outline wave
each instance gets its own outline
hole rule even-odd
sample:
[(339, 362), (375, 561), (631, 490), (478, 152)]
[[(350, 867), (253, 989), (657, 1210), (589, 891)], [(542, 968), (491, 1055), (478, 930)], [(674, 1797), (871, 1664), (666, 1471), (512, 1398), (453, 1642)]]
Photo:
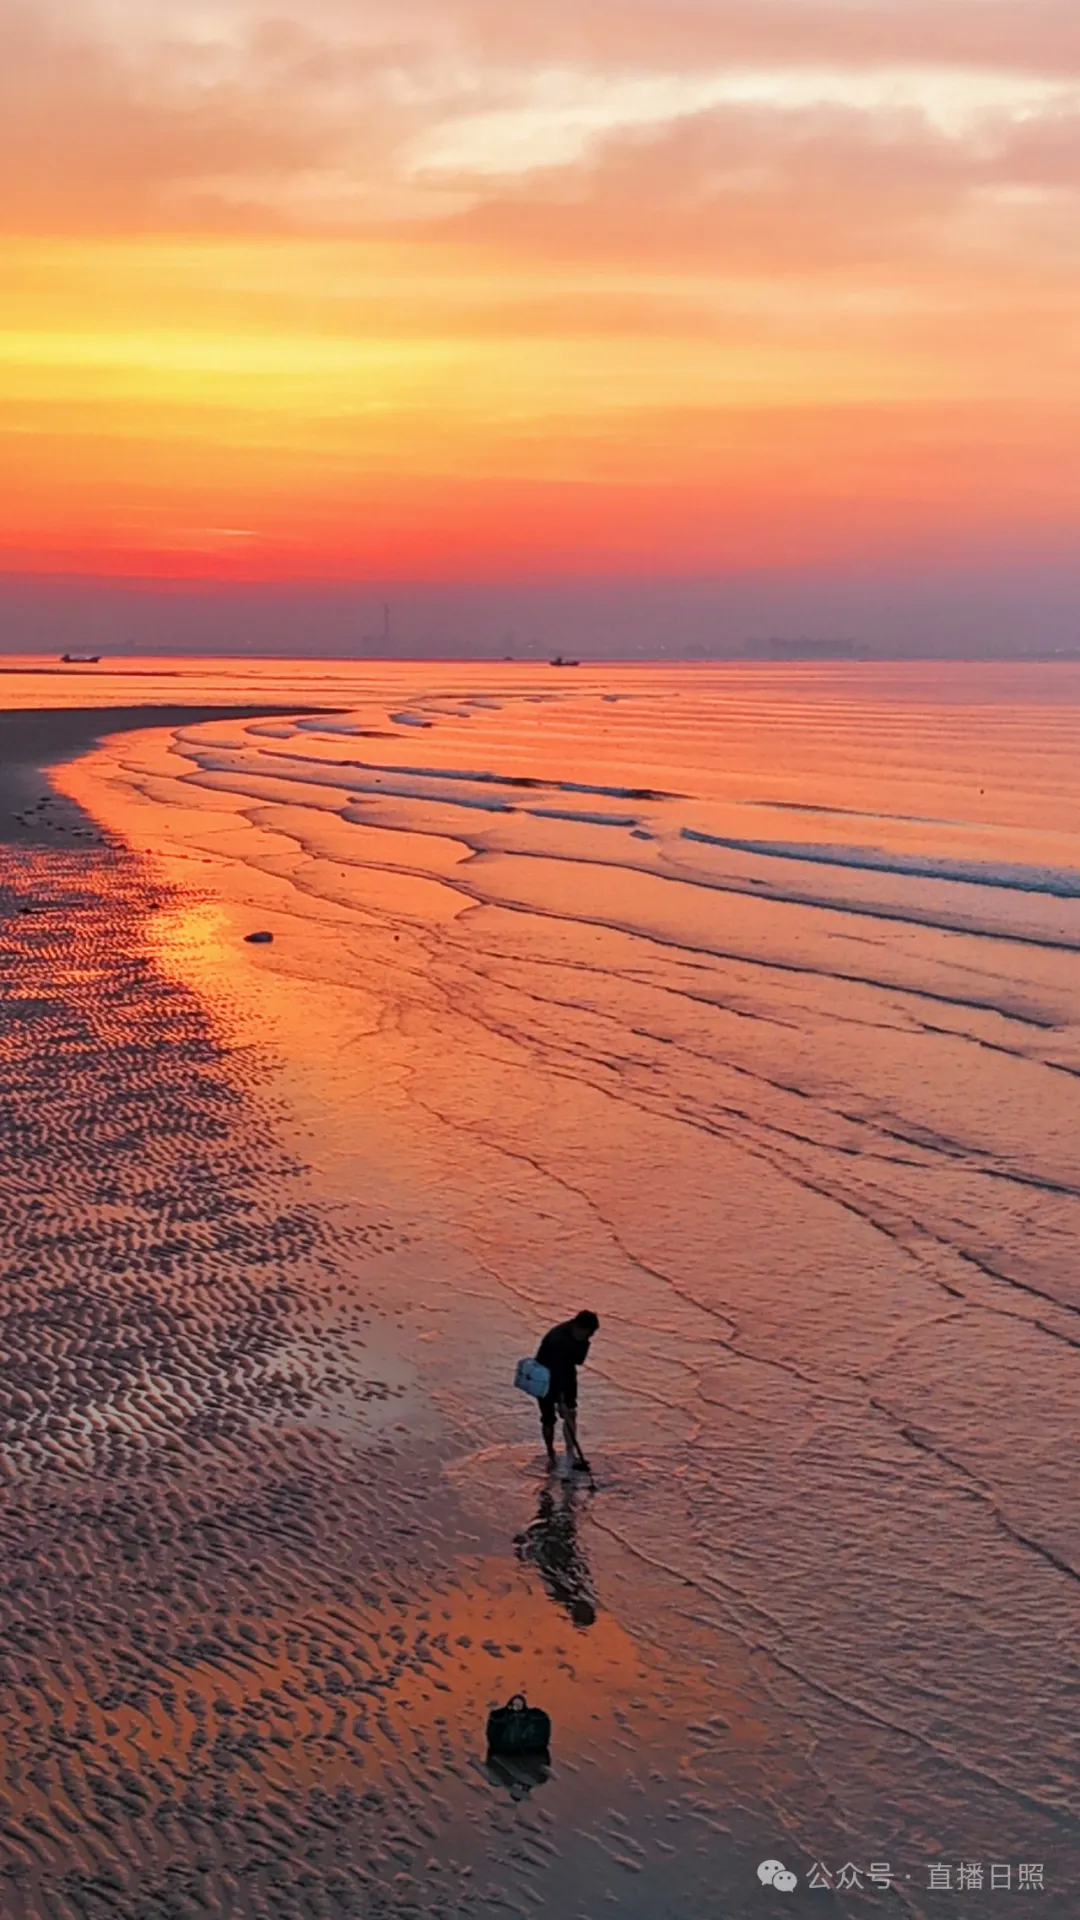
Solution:
[(637, 824), (636, 815), (611, 815), (593, 811), (555, 808), (523, 808), (518, 810), (533, 818), (550, 819), (576, 823), (625, 828), (635, 828)]
[[(365, 725), (355, 719), (331, 719), (324, 716), (317, 716), (311, 719), (300, 718), (290, 725), (284, 726), (279, 734), (275, 733), (273, 737), (290, 738), (313, 734), (324, 736), (371, 737), (399, 741), (400, 735), (387, 729)], [(267, 735), (270, 730), (261, 726), (247, 727), (247, 732), (252, 735)]]
[[(676, 793), (645, 787), (626, 787), (503, 773), (492, 769), (461, 768), (364, 761), (357, 759), (320, 761), (316, 756), (289, 753), (268, 749), (275, 761), (288, 760), (305, 769), (330, 769), (333, 773), (343, 768), (380, 775), (444, 782), (487, 785), (544, 792), (575, 794), (618, 799), (652, 801), (676, 800), (685, 797)], [(343, 733), (351, 730), (336, 726), (333, 731)], [(369, 738), (372, 730), (365, 730)], [(400, 714), (391, 717), (400, 720)]]
[[(580, 851), (522, 839), (526, 822), (614, 827), (628, 836), (617, 857), (591, 856), (588, 866), (626, 873), (639, 872), (669, 884), (839, 915), (851, 919), (910, 925), (1044, 950), (1074, 953), (1080, 949), (1072, 930), (1057, 926), (997, 924), (985, 907), (947, 903), (940, 894), (919, 901), (841, 897), (794, 885), (793, 876), (741, 876), (678, 864), (673, 870), (656, 865), (656, 852), (664, 860), (666, 835), (651, 834), (634, 815), (516, 803), (495, 773), (316, 758), (264, 748), (253, 755), (185, 744), (181, 749), (199, 770), (182, 777), (185, 783), (247, 794), (252, 799), (285, 801), (292, 795), (304, 805), (303, 788), (336, 794), (339, 816), (351, 825), (387, 824), (390, 808), (398, 830), (453, 836), (476, 852), (493, 850), (488, 832), (481, 843), (465, 824), (450, 826), (444, 817), (427, 826), (412, 809), (428, 807), (522, 823), (520, 831), (498, 849), (516, 859), (561, 860), (582, 871)], [(1000, 866), (921, 856), (889, 855), (877, 849), (750, 840), (683, 827), (666, 840), (668, 861), (676, 843), (724, 849), (825, 870), (830, 866), (872, 874), (963, 883), (1014, 898), (1047, 896), (1060, 900), (1080, 899), (1080, 875), (1070, 870)], [(622, 795), (633, 789), (599, 788), (576, 782), (518, 781), (512, 776), (508, 786), (524, 784), (551, 792)], [(649, 843), (650, 852), (635, 853), (633, 841)], [(466, 791), (471, 779), (480, 790)]]
[(1080, 897), (1080, 872), (1014, 863), (991, 863), (940, 856), (889, 853), (877, 848), (765, 841), (713, 835), (690, 828), (682, 828), (681, 839), (760, 857), (823, 865), (1070, 899)]
[(513, 775), (485, 769), (464, 769), (394, 764), (392, 768), (373, 763), (352, 760), (344, 763), (359, 770), (386, 773), (421, 779), (499, 786), (508, 788), (631, 800), (657, 801), (679, 799), (680, 795), (655, 789), (614, 786), (553, 779), (549, 780), (537, 776)]
[(953, 827), (963, 826), (971, 823), (915, 814), (877, 811), (857, 808), (806, 802), (765, 799), (750, 803), (763, 810), (789, 812), (821, 816), (876, 820), (923, 825)]

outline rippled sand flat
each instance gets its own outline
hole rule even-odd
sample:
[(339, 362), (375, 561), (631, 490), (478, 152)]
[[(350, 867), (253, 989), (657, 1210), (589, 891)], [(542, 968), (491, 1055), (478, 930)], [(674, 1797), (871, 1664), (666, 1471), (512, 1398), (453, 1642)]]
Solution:
[[(589, 1822), (599, 1854), (622, 1863), (584, 1875), (600, 1901), (607, 1872), (640, 1877), (657, 1810), (634, 1836), (618, 1804), (662, 1767), (682, 1824), (702, 1784), (681, 1753), (691, 1693), (608, 1617), (583, 1636), (569, 1618), (584, 1577), (574, 1562), (575, 1494), (565, 1487), (498, 1556), (461, 1514), (398, 1363), (372, 1334), (363, 1277), (368, 1264), (389, 1263), (404, 1237), (382, 1218), (321, 1208), (301, 1167), (283, 1151), (264, 1066), (210, 1024), (197, 1000), (157, 972), (147, 950), (146, 921), (175, 905), (120, 855), (5, 859), (3, 1100), (5, 1115), (0, 1518), (5, 1914), (479, 1913), (516, 1908), (540, 1882), (564, 1901), (580, 1896), (581, 1868), (567, 1875), (557, 1813)], [(487, 1707), (539, 1668), (570, 1768), (535, 1816), (484, 1770), (482, 1730)], [(543, 1567), (557, 1602), (525, 1570)], [(621, 1749), (613, 1804), (609, 1761)]]
[[(57, 773), (68, 825), (3, 855), (3, 1318), (0, 1648), (10, 1911), (19, 1914), (623, 1913), (639, 1920), (784, 1911), (969, 1915), (1021, 1896), (928, 1893), (928, 1862), (1044, 1863), (1043, 1913), (1070, 1914), (1077, 1868), (1077, 1230), (1080, 1223), (1080, 817), (1073, 755), (1078, 691), (1067, 677), (758, 673), (232, 666), (198, 696), (294, 711), (131, 730)], [(534, 1416), (506, 1380), (545, 1324), (584, 1303), (603, 1319), (583, 1398), (596, 1485), (574, 1488), (541, 1472)], [(550, 1778), (493, 1778), (483, 1763), (486, 1707), (523, 1684), (556, 1722)], [(895, 1890), (810, 1891), (812, 1863), (892, 1863)], [(762, 1857), (785, 1857), (801, 1884), (783, 1903), (755, 1882)], [(115, 704), (181, 698), (146, 662)]]

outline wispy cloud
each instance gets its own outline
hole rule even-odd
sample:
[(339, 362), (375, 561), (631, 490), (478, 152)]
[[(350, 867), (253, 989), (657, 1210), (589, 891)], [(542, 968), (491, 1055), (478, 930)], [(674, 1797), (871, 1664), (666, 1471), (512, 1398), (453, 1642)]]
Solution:
[[(1075, 182), (1075, 130), (1080, 113), (1080, 32), (1071, 9), (1034, 1), (1022, 10), (984, 0), (835, 5), (815, 0), (762, 0), (757, 6), (619, 4), (599, 0), (527, 10), (452, 0), (352, 7), (316, 0), (294, 18), (238, 0), (194, 10), (70, 0), (62, 7), (5, 0), (0, 9), (0, 188), (9, 228), (72, 230), (197, 227), (358, 229), (462, 213), (511, 183), (526, 203), (546, 205), (545, 242), (554, 242), (562, 205), (571, 244), (577, 228), (574, 205), (606, 177), (605, 217), (620, 179), (635, 194), (652, 163), (669, 183), (672, 167), (689, 166), (684, 202), (700, 195), (702, 166), (751, 206), (759, 189), (767, 234), (774, 232), (778, 181), (808, 167), (807, 194), (838, 192), (838, 212), (850, 203), (858, 236), (868, 202), (877, 194), (881, 225), (921, 204), (933, 186), (951, 206), (958, 190), (995, 185), (1064, 191)], [(581, 193), (571, 191), (566, 169), (581, 169)]]

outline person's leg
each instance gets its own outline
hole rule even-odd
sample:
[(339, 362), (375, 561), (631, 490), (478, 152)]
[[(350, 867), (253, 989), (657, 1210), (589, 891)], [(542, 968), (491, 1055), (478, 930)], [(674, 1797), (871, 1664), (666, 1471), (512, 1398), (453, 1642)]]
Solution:
[(542, 1432), (549, 1463), (554, 1465), (556, 1461), (555, 1442), (555, 1430), (556, 1412), (554, 1400), (548, 1395), (538, 1401)]

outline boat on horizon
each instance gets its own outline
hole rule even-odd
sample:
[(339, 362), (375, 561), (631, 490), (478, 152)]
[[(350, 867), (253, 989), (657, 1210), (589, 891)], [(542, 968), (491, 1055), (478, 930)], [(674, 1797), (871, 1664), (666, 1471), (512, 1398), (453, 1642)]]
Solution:
[(101, 655), (96, 655), (76, 653), (66, 653), (61, 656), (62, 663), (71, 664), (99, 664)]
[(556, 655), (550, 660), (549, 664), (556, 667), (575, 667), (581, 665), (578, 659), (567, 658), (560, 655)]

